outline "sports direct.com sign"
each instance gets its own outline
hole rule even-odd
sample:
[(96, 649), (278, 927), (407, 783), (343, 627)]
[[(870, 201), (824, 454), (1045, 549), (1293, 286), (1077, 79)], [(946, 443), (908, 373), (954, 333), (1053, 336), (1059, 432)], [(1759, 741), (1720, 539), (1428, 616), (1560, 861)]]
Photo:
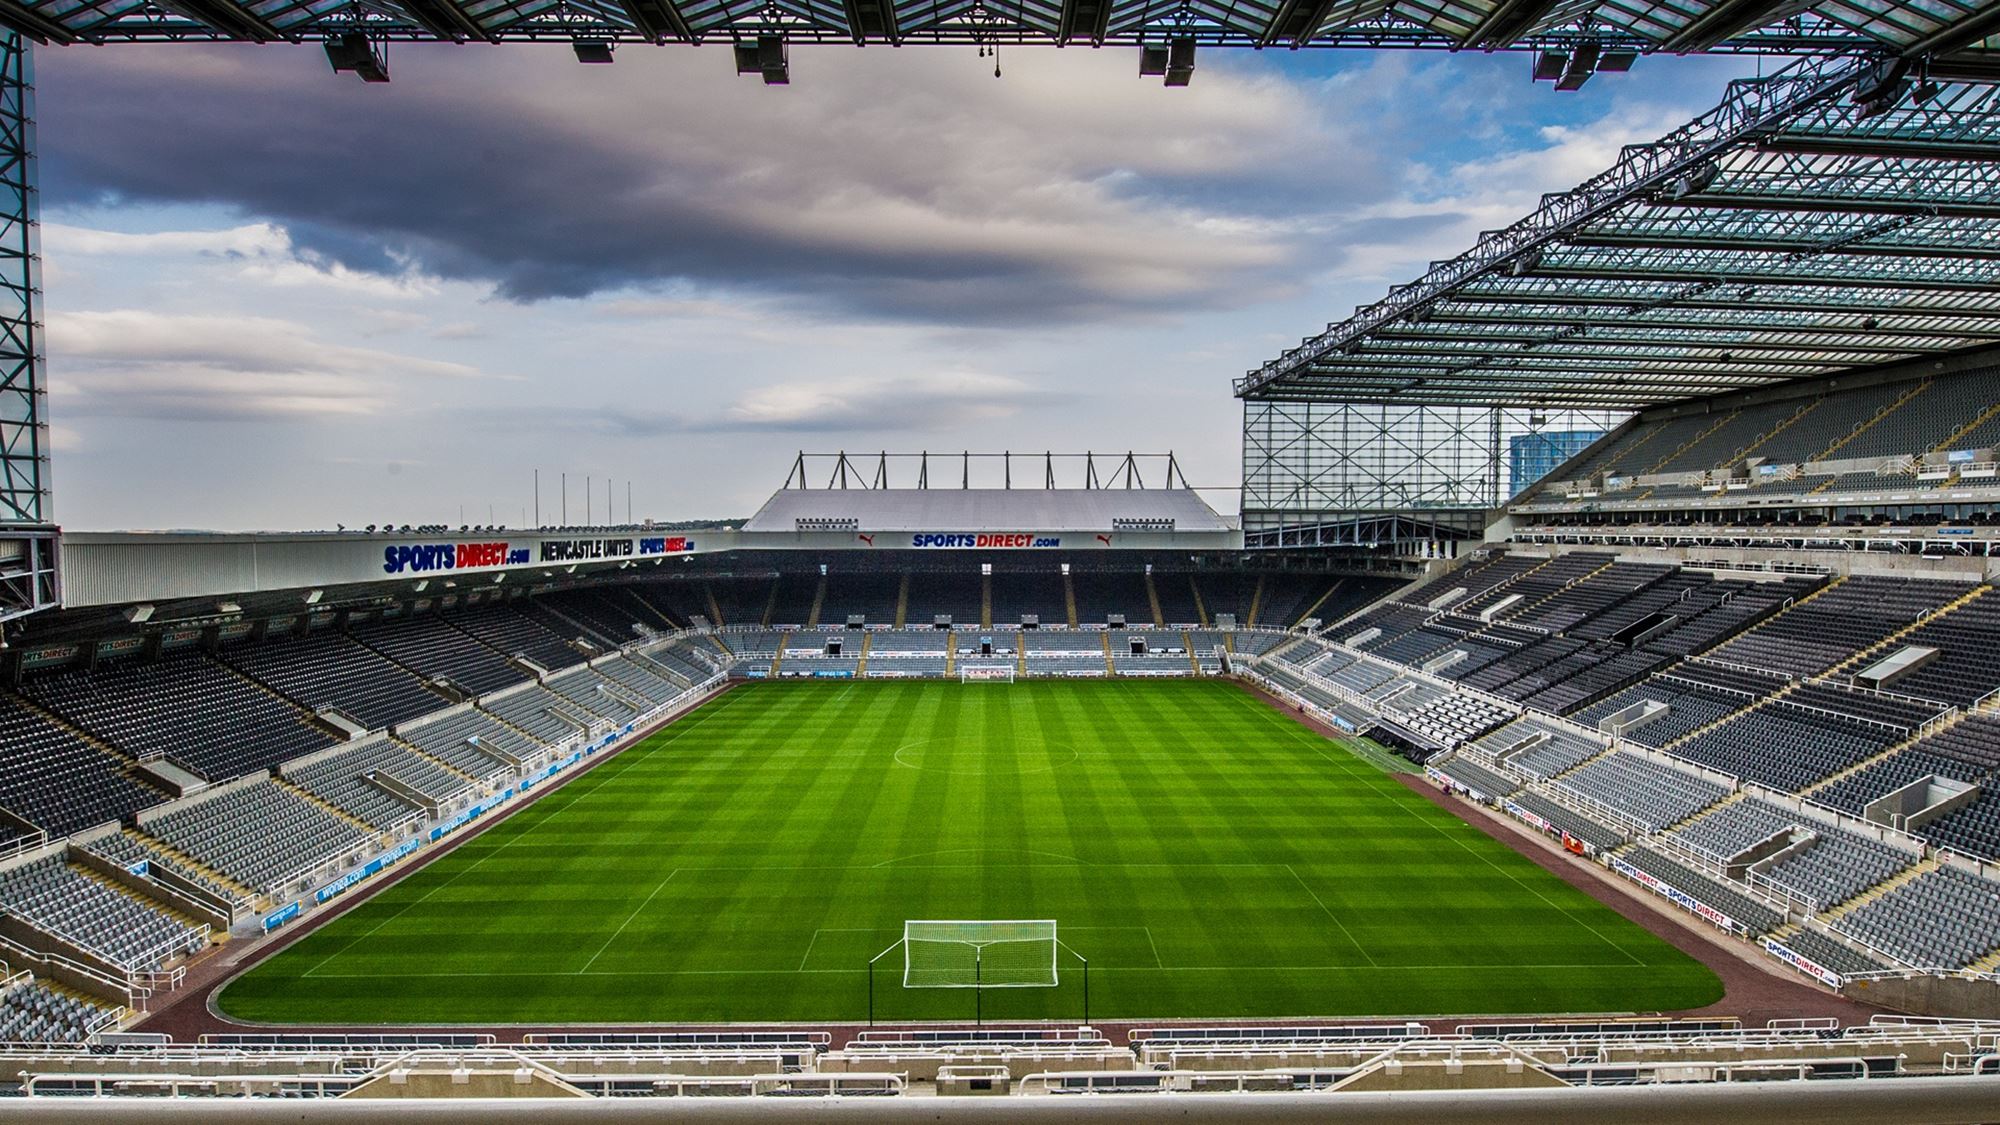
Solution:
[(920, 533), (912, 536), (911, 547), (921, 549), (1037, 549), (1060, 548), (1063, 542), (1059, 536), (1040, 536), (1029, 533)]

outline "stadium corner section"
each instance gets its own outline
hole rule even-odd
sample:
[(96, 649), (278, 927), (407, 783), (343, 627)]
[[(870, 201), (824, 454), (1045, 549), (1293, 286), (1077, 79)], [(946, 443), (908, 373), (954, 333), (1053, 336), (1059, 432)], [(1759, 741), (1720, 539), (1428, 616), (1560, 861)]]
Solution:
[(726, 694), (737, 682), (720, 676), (645, 714), (576, 748), (490, 796), (406, 840), (393, 845), (339, 877), (268, 912), (254, 923), (252, 947), (225, 961), (213, 954), (193, 967), (195, 977), (171, 1001), (132, 1027), (136, 1031), (161, 1031), (185, 1022), (177, 1016), (198, 996), (207, 1017), (233, 1022), (214, 1001), (231, 980), (498, 824)]

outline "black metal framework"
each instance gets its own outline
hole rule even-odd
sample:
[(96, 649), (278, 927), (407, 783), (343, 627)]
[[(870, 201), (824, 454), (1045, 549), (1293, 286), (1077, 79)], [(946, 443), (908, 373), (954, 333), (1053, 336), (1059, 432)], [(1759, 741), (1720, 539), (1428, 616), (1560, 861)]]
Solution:
[(43, 361), (39, 345), (40, 303), (39, 205), (35, 175), (34, 110), (31, 48), (18, 33), (0, 30), (0, 621), (57, 604), (57, 539), (49, 493), (49, 457)]
[(360, 0), (0, 0), (0, 23), (49, 44), (209, 40), (348, 43), (356, 33), (377, 44), (392, 41), (490, 42), (547, 41), (589, 44), (592, 61), (605, 61), (604, 46), (620, 43), (752, 43), (765, 36), (792, 43), (1134, 45), (1197, 44), (1206, 46), (1533, 49), (1550, 52), (1567, 83), (1629, 63), (1632, 54), (1655, 51), (1810, 52), (1865, 50), (1929, 56), (1972, 48), (1996, 32), (1991, 5), (1971, 0), (1682, 0), (1670, 4), (1608, 0), (1136, 0)]
[(1941, 80), (1922, 71), (1863, 58), (1803, 59), (1767, 78), (1735, 82), (1721, 105), (1658, 141), (1628, 148), (1615, 166), (1568, 193), (1549, 197), (1537, 211), (1244, 376), (1234, 389), (1249, 400), (1632, 409), (1945, 353), (2000, 341), (2000, 87), (1986, 80)]

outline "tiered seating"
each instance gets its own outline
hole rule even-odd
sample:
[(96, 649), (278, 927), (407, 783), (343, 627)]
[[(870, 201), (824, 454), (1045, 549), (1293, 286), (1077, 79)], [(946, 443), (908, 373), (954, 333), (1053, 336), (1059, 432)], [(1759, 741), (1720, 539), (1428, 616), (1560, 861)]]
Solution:
[(1741, 923), (1753, 933), (1767, 932), (1784, 923), (1784, 913), (1751, 894), (1743, 884), (1701, 872), (1648, 847), (1640, 846), (1623, 853), (1621, 857), (1638, 869), (1681, 890), (1697, 900)]
[(542, 742), (552, 745), (562, 744), (585, 733), (594, 716), (579, 711), (572, 702), (540, 685), (535, 685), (526, 690), (480, 701), (479, 709), (490, 713)]
[[(1159, 602), (1163, 621), (1168, 625), (1197, 626), (1201, 621), (1189, 575), (1182, 573), (1156, 572), (1153, 576), (1154, 589)], [(1003, 620), (999, 614), (997, 582), (996, 574), (995, 621)], [(1239, 624), (1247, 623), (1239, 620)]]
[(1914, 862), (1918, 856), (1850, 832), (1813, 821), (1800, 822), (1819, 837), (1815, 844), (1800, 854), (1774, 865), (1765, 873), (1771, 881), (1797, 895), (1826, 907), (1851, 899), (1873, 884), (1883, 881)]
[(1686, 845), (1718, 860), (1727, 860), (1766, 840), (1801, 823), (1800, 816), (1790, 810), (1749, 798), (1723, 805), (1701, 818), (1679, 828), (1674, 834)]
[(0, 697), (0, 806), (42, 827), (52, 836), (62, 836), (84, 828), (120, 818), (165, 798), (164, 794), (126, 776), (121, 759), (92, 746), (67, 729), (8, 697)]
[[(962, 575), (916, 572), (910, 575), (905, 624), (913, 626), (931, 625), (937, 615), (949, 615), (955, 625), (979, 627), (983, 609), (980, 585), (967, 581)], [(1053, 623), (1066, 623), (1066, 617), (1057, 617)]]
[(1858, 653), (1964, 594), (1967, 588), (1961, 583), (1857, 575), (1730, 641), (1714, 652), (1716, 659), (1796, 676), (1816, 675)]
[(0, 906), (38, 927), (133, 971), (152, 971), (173, 958), (200, 950), (206, 941), (201, 929), (139, 900), (89, 878), (66, 865), (59, 856), (50, 856), (0, 873)]
[[(721, 620), (711, 623), (720, 626), (758, 626), (764, 624), (766, 610), (769, 605), (773, 579), (769, 578), (710, 579), (705, 585), (721, 615)], [(707, 606), (697, 611), (705, 616), (713, 616)]]
[[(670, 677), (677, 676), (686, 681), (688, 685), (704, 682), (716, 672), (712, 666), (703, 663), (689, 648), (676, 645), (651, 650), (637, 657), (659, 668)], [(942, 652), (944, 634), (933, 631), (933, 635), (940, 638), (939, 648)]]
[(522, 611), (523, 602), (497, 605), (489, 604), (465, 609), (449, 616), (449, 622), (497, 652), (510, 656), (524, 656), (544, 668), (555, 670), (583, 661), (585, 656), (569, 644), (565, 636), (550, 629)]
[(1582, 813), (1534, 792), (1522, 792), (1510, 798), (1519, 806), (1539, 816), (1562, 831), (1599, 849), (1615, 848), (1627, 842), (1625, 834)]
[(1873, 801), (1926, 777), (1939, 776), (1970, 782), (1981, 780), (1985, 770), (1952, 758), (1912, 746), (1858, 772), (1841, 778), (1811, 793), (1814, 800), (1859, 817)]
[(1729, 794), (1727, 787), (1694, 774), (1632, 753), (1620, 751), (1586, 764), (1564, 776), (1554, 784), (1626, 813), (1650, 831), (1658, 831), (1687, 818)]
[(1575, 551), (1560, 555), (1521, 577), (1507, 587), (1456, 603), (1451, 608), (1456, 612), (1472, 614), (1518, 596), (1519, 600), (1511, 603), (1499, 613), (1502, 619), (1519, 621), (1559, 593), (1612, 562), (1614, 556), (1590, 551)]
[(1102, 671), (1104, 667), (1105, 635), (1094, 631), (1034, 630), (1023, 632), (1018, 639), (1025, 655), (1025, 665), (1028, 673), (1040, 675), (1058, 675), (1071, 671)]
[(1484, 765), (1464, 754), (1458, 754), (1440, 765), (1439, 769), (1467, 786), (1492, 797), (1502, 797), (1512, 794), (1521, 788), (1523, 783), (1497, 769)]
[(152, 819), (142, 826), (144, 832), (247, 887), (259, 891), (275, 888), (288, 878), (319, 867), (369, 843), (367, 832), (275, 783), (267, 780)]
[(1796, 952), (1838, 973), (1845, 974), (1880, 971), (1889, 968), (1888, 964), (1867, 955), (1846, 944), (1816, 930), (1804, 928), (1782, 939), (1784, 943)]
[(1937, 700), (1967, 708), (2000, 687), (2000, 646), (1992, 642), (2000, 633), (2000, 597), (1990, 592), (1932, 619), (1889, 647), (1891, 652), (1906, 645), (1938, 649), (1940, 655), (1929, 664), (1895, 680), (1888, 689), (1896, 693)]
[(1400, 593), (1395, 602), (1409, 606), (1424, 607), (1457, 591), (1464, 591), (1449, 603), (1454, 607), (1468, 602), (1545, 564), (1548, 560), (1541, 557), (1496, 553), (1486, 558), (1474, 560), (1429, 582)]
[[(2000, 792), (1996, 792), (1992, 781), (2000, 772), (2000, 717), (1982, 713), (1970, 715), (1951, 725), (1930, 734), (1884, 764), (1885, 769), (1908, 755), (1926, 755), (1915, 765), (1958, 780), (1981, 782), (1983, 792), (1970, 804), (1957, 809), (1923, 827), (1920, 832), (1937, 846), (1989, 859), (2000, 859)], [(1865, 798), (1866, 789), (1846, 799)]]
[(286, 778), (292, 783), (378, 829), (387, 829), (422, 813), (418, 807), (370, 782), (372, 776), (388, 776), (441, 804), (471, 785), (465, 777), (388, 740), (370, 739), (301, 767), (288, 768)]
[(1676, 754), (1718, 770), (1783, 791), (1801, 791), (1831, 775), (1875, 755), (1902, 737), (1900, 733), (1882, 726), (1795, 707), (1782, 699), (1743, 713), (1674, 747)]
[(1773, 615), (1822, 584), (1820, 579), (1796, 578), (1771, 583), (1718, 582), (1719, 589), (1691, 596), (1686, 604), (1674, 608), (1679, 623), (1643, 642), (1648, 650), (1677, 657), (1697, 654)]
[(125, 832), (112, 832), (82, 844), (72, 843), (72, 847), (88, 851), (130, 869), (144, 861), (150, 869), (165, 869), (226, 900), (235, 901), (242, 897), (240, 892), (219, 881), (205, 870), (171, 856), (150, 841), (144, 842)]
[(1265, 655), (1291, 639), (1287, 634), (1263, 632), (1239, 632), (1231, 635), (1230, 646), (1233, 652), (1252, 655)]
[(306, 724), (296, 710), (261, 688), (198, 654), (185, 654), (149, 664), (101, 665), (93, 672), (71, 672), (29, 679), (23, 689), (28, 695), (86, 731), (142, 759), (170, 757), (214, 781), (230, 778), (330, 745), (333, 739)]
[(107, 1026), (116, 1016), (115, 1010), (97, 1005), (67, 994), (56, 992), (37, 982), (29, 981), (8, 990), (0, 999), (0, 1043), (82, 1043), (95, 1031)]
[[(1570, 657), (1560, 665), (1547, 670), (1541, 675), (1552, 682), (1520, 699), (1527, 707), (1560, 715), (1569, 715), (1639, 680), (1670, 662), (1670, 658), (1640, 650), (1625, 650), (1612, 646), (1592, 645)], [(1535, 682), (1525, 677), (1509, 687), (1508, 696), (1513, 697)]]
[(1785, 702), (1794, 706), (1814, 708), (1884, 725), (1905, 732), (1911, 731), (1940, 716), (1944, 708), (1940, 705), (1864, 690), (1851, 690), (1825, 683), (1809, 683), (1800, 685), (1787, 695)]
[[(827, 576), (826, 599), (822, 609), (822, 624), (844, 624), (848, 615), (861, 614), (870, 625), (889, 625), (895, 622), (901, 578), (898, 574), (846, 573), (834, 571)], [(1062, 618), (1062, 602), (1060, 576), (1056, 575), (1054, 579), (1054, 616), (1043, 618), (1053, 624)], [(998, 588), (999, 575), (995, 574), (995, 620), (1018, 620), (1018, 614), (1012, 618), (1001, 618)]]
[(349, 632), (358, 640), (428, 679), (444, 678), (468, 694), (477, 695), (527, 681), (529, 674), (511, 663), (506, 656), (453, 627), (437, 614), (425, 614), (412, 617), (388, 619), (350, 626)]
[(768, 623), (774, 626), (790, 625), (802, 627), (810, 623), (811, 613), (818, 588), (818, 579), (809, 576), (785, 575), (777, 579), (775, 599), (770, 603)]
[(1070, 577), (1076, 605), (1077, 619), (1080, 624), (1103, 624), (1111, 614), (1123, 614), (1129, 623), (1136, 625), (1152, 622), (1150, 602), (1142, 575), (1129, 572), (1086, 572), (1073, 569)]
[(1431, 689), (1436, 694), (1414, 707), (1403, 707), (1403, 699), (1392, 703), (1399, 724), (1446, 747), (1456, 746), (1490, 731), (1514, 717), (1512, 713), (1493, 703), (1461, 695), (1441, 693)]
[(634, 720), (641, 713), (639, 708), (623, 698), (624, 692), (595, 669), (586, 667), (576, 669), (548, 679), (543, 686), (571, 703), (573, 711), (616, 724), (623, 724)]
[(471, 777), (485, 779), (504, 772), (508, 767), (503, 760), (482, 752), (473, 742), (524, 760), (541, 749), (539, 744), (477, 709), (468, 709), (435, 721), (397, 728), (396, 737), (429, 756), (440, 760)]
[[(1328, 638), (1366, 651), (1373, 651), (1423, 627), (1435, 615), (1429, 610), (1392, 603), (1388, 603), (1371, 609), (1348, 620), (1326, 633)], [(1379, 634), (1363, 640), (1372, 630)]]
[(407, 671), (346, 636), (326, 630), (300, 637), (240, 646), (224, 655), (238, 668), (307, 708), (333, 707), (371, 729), (380, 729), (417, 717), (442, 706), (444, 701)]
[(656, 704), (663, 704), (681, 694), (683, 688), (665, 676), (657, 673), (644, 663), (622, 657), (604, 661), (596, 666), (596, 671), (602, 676), (632, 694)]
[[(579, 638), (598, 650), (616, 648), (646, 635), (667, 630), (672, 625), (632, 588), (615, 586), (587, 588), (539, 595), (514, 604), (524, 616), (532, 620), (566, 647)], [(572, 648), (567, 656), (551, 668), (574, 662), (583, 657)], [(500, 644), (502, 651), (513, 651), (506, 644)]]
[(1833, 928), (1916, 968), (1961, 969), (2000, 947), (2000, 885), (1948, 866), (1918, 876), (1857, 908), (1836, 921)]
[[(1582, 735), (1531, 717), (1524, 717), (1475, 741), (1474, 749), (1538, 779), (1544, 779), (1572, 768), (1603, 751), (1604, 746)], [(1511, 754), (1504, 753), (1532, 739), (1534, 743), (1530, 748)]]
[(1553, 632), (1567, 632), (1639, 593), (1674, 572), (1675, 567), (1656, 564), (1614, 563), (1511, 618), (1516, 624)]
[[(941, 676), (945, 672), (951, 639), (950, 632), (934, 629), (878, 631), (868, 634), (868, 672), (873, 675), (902, 676), (922, 675)], [(1032, 634), (1023, 634), (1025, 644)]]
[[(1017, 624), (1024, 615), (1036, 615), (1043, 626), (1066, 624), (1068, 619), (1061, 574), (1053, 569), (1047, 571), (1024, 573), (996, 571), (991, 577), (991, 600), (992, 622), (997, 625)], [(1164, 602), (1172, 582), (1167, 577), (1155, 576)], [(886, 623), (893, 620), (893, 589), (888, 614), (878, 618), (871, 614), (869, 620)], [(1169, 615), (1168, 620), (1194, 620), (1192, 617), (1181, 619)], [(863, 611), (844, 609), (848, 613)]]

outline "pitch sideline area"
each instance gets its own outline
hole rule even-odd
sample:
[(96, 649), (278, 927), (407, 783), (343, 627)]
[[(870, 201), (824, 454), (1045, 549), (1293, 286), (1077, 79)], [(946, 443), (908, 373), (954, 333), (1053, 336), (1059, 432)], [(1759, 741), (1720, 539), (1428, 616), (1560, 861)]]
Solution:
[[(218, 1008), (233, 1019), (289, 1024), (854, 1021), (868, 1011), (866, 962), (918, 918), (1055, 918), (1067, 944), (1089, 958), (1092, 1017), (1247, 1017), (1678, 1010), (1714, 1002), (1722, 986), (1707, 968), (1232, 684), (1200, 681), (1041, 681), (973, 688), (951, 683), (762, 684), (731, 692), (266, 960), (218, 994)], [(1076, 1018), (1081, 1012), (1081, 975), (1066, 968), (1057, 988), (988, 990), (981, 999), (987, 1019)], [(905, 990), (893, 971), (876, 977), (877, 1013), (885, 1019), (965, 1019), (973, 999), (959, 990)]]

